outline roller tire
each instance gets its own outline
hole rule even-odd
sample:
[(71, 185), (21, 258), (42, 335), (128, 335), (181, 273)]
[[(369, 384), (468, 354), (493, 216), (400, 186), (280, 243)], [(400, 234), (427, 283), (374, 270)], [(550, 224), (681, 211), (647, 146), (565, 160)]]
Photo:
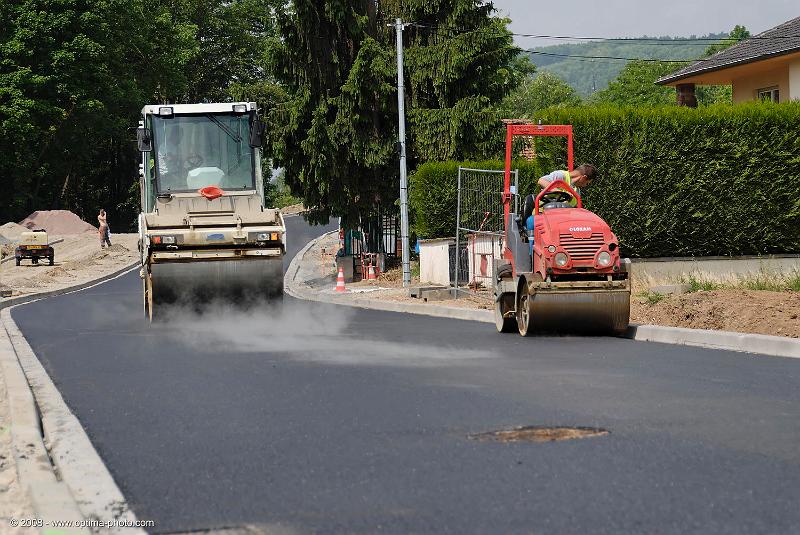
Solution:
[(523, 283), (520, 289), (517, 304), (516, 316), (518, 332), (521, 336), (525, 337), (532, 336), (533, 333), (531, 311), (532, 313), (532, 302), (527, 283)]
[(150, 273), (147, 273), (145, 280), (145, 301), (144, 305), (145, 309), (145, 316), (151, 323), (157, 318), (155, 302), (153, 294), (152, 277)]
[(509, 301), (513, 302), (513, 294), (507, 293), (503, 293), (495, 302), (495, 322), (496, 328), (499, 333), (510, 333), (517, 330), (517, 326), (515, 317), (506, 317), (505, 314), (512, 310)]

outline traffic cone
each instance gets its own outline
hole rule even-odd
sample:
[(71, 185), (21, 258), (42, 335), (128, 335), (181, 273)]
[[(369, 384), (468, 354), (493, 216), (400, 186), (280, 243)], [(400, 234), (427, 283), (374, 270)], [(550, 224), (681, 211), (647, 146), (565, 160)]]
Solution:
[(374, 266), (370, 263), (368, 269), (368, 274), (367, 279), (370, 280), (377, 280), (377, 277)]
[(342, 267), (340, 267), (338, 272), (336, 288), (335, 291), (338, 293), (346, 292), (344, 273)]

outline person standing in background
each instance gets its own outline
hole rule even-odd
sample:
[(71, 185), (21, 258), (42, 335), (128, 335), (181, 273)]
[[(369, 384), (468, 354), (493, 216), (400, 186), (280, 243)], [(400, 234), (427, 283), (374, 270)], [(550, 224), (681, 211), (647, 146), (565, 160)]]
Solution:
[(101, 249), (105, 247), (106, 243), (109, 247), (112, 245), (110, 241), (110, 230), (107, 221), (107, 216), (105, 210), (101, 208), (98, 216), (100, 241)]

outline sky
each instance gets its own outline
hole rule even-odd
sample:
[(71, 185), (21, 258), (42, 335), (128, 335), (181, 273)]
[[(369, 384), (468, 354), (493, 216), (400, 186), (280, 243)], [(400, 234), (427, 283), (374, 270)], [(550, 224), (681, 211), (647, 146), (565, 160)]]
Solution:
[[(600, 37), (637, 37), (642, 35), (655, 36), (687, 36), (730, 31), (737, 24), (744, 25), (754, 35), (800, 15), (800, 2), (796, 0), (558, 0), (554, 1), (534, 0), (491, 0), (499, 13), (512, 19), (511, 31), (515, 33)], [(515, 37), (516, 44), (522, 48), (555, 44), (565, 41), (543, 40)]]

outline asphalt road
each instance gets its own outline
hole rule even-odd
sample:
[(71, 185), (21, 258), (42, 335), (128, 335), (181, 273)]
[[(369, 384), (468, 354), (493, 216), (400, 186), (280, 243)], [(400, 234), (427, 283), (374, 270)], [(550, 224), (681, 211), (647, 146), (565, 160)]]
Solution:
[[(140, 519), (154, 519), (158, 533), (252, 526), (265, 532), (390, 533), (800, 533), (800, 361), (608, 338), (548, 337), (529, 339), (495, 333), (492, 325), (285, 300), (284, 306), (243, 313), (227, 309), (203, 318), (188, 312), (152, 328), (141, 317), (140, 281), (135, 273), (89, 290), (19, 307), (12, 314), (85, 429)], [(594, 426), (611, 431), (607, 436), (541, 444), (479, 442), (467, 435), (521, 425)], [(291, 254), (321, 229), (290, 218)]]

